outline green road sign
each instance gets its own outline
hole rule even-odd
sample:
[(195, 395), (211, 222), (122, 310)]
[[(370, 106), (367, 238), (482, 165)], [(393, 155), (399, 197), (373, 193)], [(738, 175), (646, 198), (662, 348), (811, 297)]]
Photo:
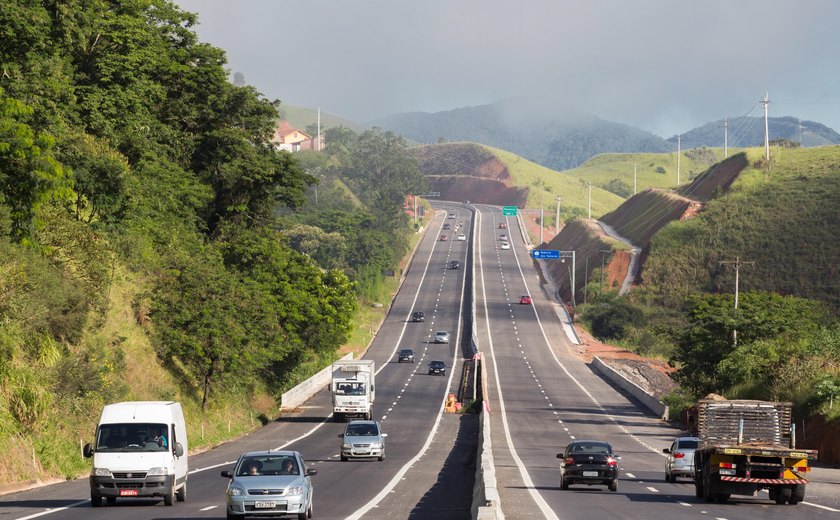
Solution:
[(517, 214), (517, 207), (515, 206), (503, 206), (502, 211), (503, 216), (516, 216)]

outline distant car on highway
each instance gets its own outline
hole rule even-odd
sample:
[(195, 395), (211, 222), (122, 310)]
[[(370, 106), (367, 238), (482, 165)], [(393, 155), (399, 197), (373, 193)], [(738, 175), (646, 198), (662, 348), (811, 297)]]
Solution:
[(350, 422), (346, 425), (344, 433), (337, 435), (342, 439), (340, 447), (341, 461), (347, 461), (351, 458), (377, 458), (380, 462), (385, 459), (385, 438), (388, 434), (382, 433), (379, 422), (371, 420), (355, 420)]
[(401, 349), (398, 354), (398, 363), (402, 363), (403, 361), (413, 363), (415, 362), (415, 352), (411, 349)]
[(699, 443), (699, 438), (695, 437), (678, 437), (673, 442), (670, 448), (663, 449), (664, 453), (668, 454), (665, 466), (665, 478), (667, 482), (676, 482), (677, 477), (685, 477), (693, 479), (695, 475), (694, 460), (694, 455)]
[(451, 227), (449, 223), (444, 223), (442, 227), (443, 230), (449, 230)]
[(448, 239), (448, 235), (444, 234), (443, 234), (441, 235), (440, 236), (440, 241), (447, 241)]
[(446, 331), (436, 331), (434, 337), (434, 343), (449, 343), (450, 337), (448, 332)]
[(566, 447), (563, 453), (557, 454), (557, 458), (561, 459), (560, 470), (560, 486), (562, 490), (568, 490), (570, 485), (574, 484), (597, 485), (605, 485), (613, 492), (617, 491), (618, 471), (618, 462), (621, 458), (614, 454), (610, 444), (602, 441), (584, 440), (575, 440)]
[(510, 250), (511, 248), (510, 243), (506, 242), (503, 242), (500, 248), (503, 250)]
[(506, 229), (507, 227), (505, 222), (500, 222), (498, 225), (498, 229)]
[(527, 295), (522, 295), (520, 298), (519, 303), (525, 305), (530, 305), (532, 304), (532, 300), (531, 296)]
[(309, 477), (316, 474), (317, 470), (313, 468), (307, 469), (299, 451), (269, 451), (247, 452), (240, 456), (234, 466), (233, 471), (222, 471), (221, 476), (230, 479), (226, 493), (226, 519), (244, 519), (246, 515), (259, 516), (294, 515), (300, 518), (312, 517), (313, 507), (313, 486)]
[(461, 234), (457, 235), (457, 240), (460, 241), (465, 241), (466, 239), (466, 238), (465, 234)]
[(424, 322), (425, 320), (425, 315), (423, 311), (416, 311), (412, 313), (412, 321), (415, 322)]
[(456, 260), (450, 261), (449, 268), (453, 270), (458, 270), (461, 268), (461, 264), (460, 261)]
[(456, 214), (454, 213), (449, 213), (448, 216), (449, 219), (454, 219), (456, 218)]
[(429, 375), (446, 375), (446, 366), (444, 362), (438, 360), (434, 360), (429, 363), (429, 367), (428, 371)]
[(503, 233), (499, 235), (499, 240), (503, 241), (507, 241), (507, 235), (504, 233)]

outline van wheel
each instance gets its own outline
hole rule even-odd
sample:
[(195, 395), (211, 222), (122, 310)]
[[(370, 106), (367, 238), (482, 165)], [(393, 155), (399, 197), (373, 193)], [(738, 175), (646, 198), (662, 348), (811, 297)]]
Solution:
[(101, 507), (102, 503), (102, 497), (92, 492), (91, 493), (91, 506), (94, 507)]
[(174, 505), (175, 497), (174, 482), (173, 485), (168, 492), (164, 496), (164, 505), (166, 506), (170, 506)]
[(175, 497), (177, 502), (185, 502), (187, 495), (187, 485), (188, 484), (184, 483), (180, 490), (176, 491)]

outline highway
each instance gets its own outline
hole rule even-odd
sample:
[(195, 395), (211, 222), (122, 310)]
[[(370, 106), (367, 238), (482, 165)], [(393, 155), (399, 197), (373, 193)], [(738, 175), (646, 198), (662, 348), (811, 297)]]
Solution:
[[(331, 420), (330, 394), (322, 390), (299, 409), (243, 438), (190, 457), (189, 491), (186, 502), (167, 507), (157, 500), (119, 500), (117, 505), (91, 509), (86, 478), (0, 497), (0, 519), (125, 519), (225, 518), (224, 490), (228, 481), (219, 475), (244, 451), (269, 448), (298, 450), (318, 474), (312, 477), (315, 486), (314, 517), (321, 519), (357, 518), (374, 519), (469, 519), (475, 473), (476, 416), (442, 413), (446, 395), (455, 391), (460, 373), (465, 322), (461, 313), (467, 269), (474, 269), (478, 339), (489, 384), (490, 422), (501, 503), (507, 519), (673, 518), (693, 516), (718, 519), (787, 518), (793, 513), (810, 518), (840, 518), (837, 487), (819, 487), (799, 506), (777, 506), (766, 499), (733, 497), (732, 504), (708, 504), (694, 497), (694, 486), (689, 482), (665, 483), (663, 450), (679, 432), (643, 410), (640, 405), (597, 375), (579, 358), (558, 320), (554, 302), (546, 298), (515, 218), (504, 218), (498, 208), (476, 205), (475, 213), (458, 204), (435, 204), (440, 210), (419, 244), (392, 307), (365, 356), (377, 362), (375, 415), (388, 435), (385, 460), (339, 462), (338, 444), (343, 425)], [(601, 486), (574, 486), (566, 492), (559, 489), (559, 461), (555, 457), (572, 438), (609, 440), (622, 457), (619, 490), (614, 493)], [(427, 364), (432, 359), (445, 361), (449, 369), (446, 377), (427, 376)], [(416, 364), (396, 363), (399, 348), (414, 348)], [(450, 344), (429, 343), (435, 330), (448, 330), (452, 337)], [(505, 221), (511, 250), (500, 250), (499, 223)], [(427, 321), (413, 324), (409, 317), (414, 310), (425, 311)], [(475, 264), (467, 265), (467, 247), (474, 246)], [(455, 271), (447, 268), (451, 260), (459, 260), (465, 267)], [(533, 305), (518, 304), (523, 294), (532, 295)], [(467, 235), (467, 241), (452, 240), (461, 231)], [(452, 230), (442, 231), (444, 221), (452, 224)], [(451, 211), (458, 213), (453, 220), (445, 216)], [(439, 240), (443, 232), (450, 240)]]
[[(711, 504), (694, 497), (694, 485), (686, 479), (672, 484), (664, 481), (664, 456), (662, 452), (680, 432), (643, 409), (638, 403), (595, 373), (581, 360), (562, 329), (552, 300), (547, 299), (515, 219), (503, 217), (499, 209), (479, 205), (476, 220), (476, 285), (478, 336), (488, 375), (490, 394), (492, 442), (502, 506), (506, 518), (526, 519), (659, 518), (689, 517), (726, 519), (787, 518), (793, 513), (811, 518), (838, 518), (838, 490), (817, 500), (811, 495), (799, 506), (777, 506), (766, 499), (766, 494), (756, 498), (733, 496), (730, 504)], [(573, 439), (593, 439), (609, 441), (621, 458), (618, 491), (613, 493), (604, 486), (573, 486), (565, 492), (559, 488), (559, 460), (555, 457)], [(500, 250), (498, 222), (506, 222), (512, 250)], [(519, 305), (520, 295), (531, 294), (534, 305)]]

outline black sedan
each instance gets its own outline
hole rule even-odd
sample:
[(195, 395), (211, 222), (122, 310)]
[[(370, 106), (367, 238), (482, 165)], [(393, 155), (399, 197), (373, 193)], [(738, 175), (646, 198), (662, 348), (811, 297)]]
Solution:
[(429, 362), (429, 375), (446, 375), (446, 366), (444, 362), (438, 360)]
[(411, 349), (401, 349), (398, 354), (398, 363), (405, 362), (415, 363), (415, 352)]
[(425, 315), (423, 311), (414, 311), (412, 315), (412, 321), (415, 322), (424, 322), (425, 320)]
[(568, 445), (563, 453), (557, 454), (557, 458), (562, 460), (560, 466), (561, 474), (560, 487), (564, 490), (569, 489), (569, 484), (606, 485), (612, 491), (617, 491), (618, 469), (618, 462), (621, 458), (614, 454), (610, 444), (602, 441), (594, 441), (576, 440)]

